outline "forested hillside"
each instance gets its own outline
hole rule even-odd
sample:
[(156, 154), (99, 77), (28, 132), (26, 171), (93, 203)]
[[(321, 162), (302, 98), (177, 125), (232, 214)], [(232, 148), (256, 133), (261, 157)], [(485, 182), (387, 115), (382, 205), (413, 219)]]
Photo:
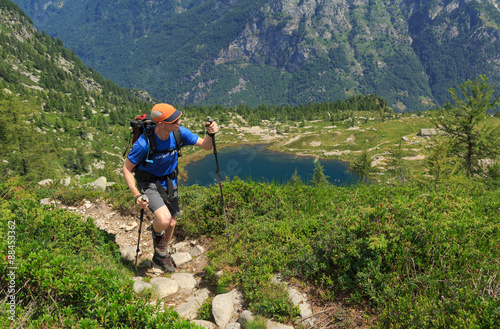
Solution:
[[(121, 152), (113, 149), (119, 145), (122, 147), (127, 135), (124, 128), (128, 123), (127, 119), (136, 113), (149, 110), (148, 96), (145, 92), (127, 90), (104, 78), (92, 68), (85, 66), (73, 51), (64, 47), (61, 40), (39, 32), (34, 28), (30, 19), (11, 2), (2, 0), (0, 6), (0, 140), (3, 146), (0, 150), (2, 176), (22, 175), (29, 179), (38, 179), (44, 177), (56, 177), (65, 174), (81, 174), (87, 171), (91, 161), (102, 161), (106, 164), (111, 157)], [(103, 165), (102, 170), (112, 173), (113, 169)]]
[(500, 20), (497, 0), (477, 1), (453, 0), (409, 1), (380, 0), (360, 2), (350, 0), (334, 1), (294, 0), (225, 1), (221, 0), (136, 2), (132, 1), (75, 1), (63, 2), (15, 0), (34, 20), (36, 26), (61, 39), (81, 57), (83, 61), (122, 86), (146, 89), (156, 98), (183, 105), (239, 105), (257, 106), (263, 103), (277, 105), (332, 101), (360, 94), (375, 94), (384, 98), (395, 111), (423, 110), (442, 105), (446, 100), (448, 88), (484, 73), (494, 81), (500, 78), (498, 67), (500, 42), (498, 35)]

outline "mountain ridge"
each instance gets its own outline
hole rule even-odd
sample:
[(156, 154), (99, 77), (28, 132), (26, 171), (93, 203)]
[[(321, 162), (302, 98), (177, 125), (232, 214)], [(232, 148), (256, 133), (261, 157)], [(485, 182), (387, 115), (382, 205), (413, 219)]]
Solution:
[(500, 23), (498, 1), (433, 0), (423, 4), (413, 0), (399, 2), (392, 0), (358, 1), (268, 0), (250, 1), (246, 0), (230, 1), (212, 0), (200, 1), (160, 1), (145, 4), (123, 1), (118, 5), (105, 1), (94, 3), (88, 1), (56, 3), (46, 1), (42, 7), (37, 1), (15, 0), (33, 18), (35, 25), (60, 38), (88, 64), (123, 86), (148, 90), (157, 99), (183, 105), (190, 104), (236, 106), (240, 104), (255, 106), (264, 103), (278, 105), (341, 100), (354, 95), (374, 93), (384, 98), (396, 112), (423, 110), (442, 105), (447, 99), (447, 90), (465, 80), (485, 73), (495, 81), (500, 79), (498, 27)]

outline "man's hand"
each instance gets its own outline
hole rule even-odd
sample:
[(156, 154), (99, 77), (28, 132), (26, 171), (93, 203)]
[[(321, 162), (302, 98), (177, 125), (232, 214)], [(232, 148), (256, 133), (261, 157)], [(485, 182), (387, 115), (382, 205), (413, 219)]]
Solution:
[(207, 129), (207, 134), (212, 135), (216, 134), (219, 130), (219, 127), (215, 121), (210, 121), (205, 124), (205, 125)]
[(140, 196), (136, 197), (136, 204), (139, 208), (144, 209), (146, 209), (149, 203), (149, 201), (146, 195), (142, 194), (144, 195), (138, 195)]

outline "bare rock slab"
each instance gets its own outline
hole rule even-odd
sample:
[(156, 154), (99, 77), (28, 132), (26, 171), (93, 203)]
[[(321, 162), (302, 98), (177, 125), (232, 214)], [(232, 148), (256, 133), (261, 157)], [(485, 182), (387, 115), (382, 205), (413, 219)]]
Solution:
[(206, 329), (217, 329), (217, 325), (211, 322), (203, 320), (194, 320), (191, 322)]
[(174, 280), (170, 278), (161, 277), (157, 277), (150, 280), (151, 285), (155, 288), (159, 295), (160, 299), (162, 299), (168, 296), (175, 294), (179, 291), (179, 287), (175, 280)]
[(204, 253), (205, 251), (205, 250), (202, 246), (196, 245), (196, 247), (195, 245), (191, 251), (190, 250), (190, 255), (193, 257), (197, 257)]
[(176, 267), (179, 267), (192, 260), (192, 256), (187, 252), (179, 252), (181, 253), (176, 253), (171, 255), (173, 261)]
[[(288, 293), (293, 304), (299, 308), (301, 318), (305, 318), (309, 316), (313, 313), (311, 307), (307, 301), (307, 296), (304, 294), (295, 289), (296, 288), (289, 287), (288, 289)], [(312, 318), (311, 318), (304, 320), (304, 324), (308, 326), (314, 326), (314, 322)]]
[(171, 275), (171, 279), (175, 280), (180, 289), (186, 289), (191, 290), (195, 289), (198, 285), (198, 283), (194, 277), (194, 275), (190, 273), (175, 273)]
[(140, 293), (145, 290), (150, 289), (154, 288), (153, 287), (150, 283), (145, 282), (141, 280), (136, 280), (133, 285), (133, 289), (136, 293)]
[(206, 288), (197, 291), (192, 295), (186, 299), (186, 301), (176, 307), (175, 310), (182, 318), (189, 320), (193, 320), (197, 317), (199, 309), (204, 302), (208, 299), (209, 295), (209, 290)]
[(218, 327), (223, 328), (230, 322), (236, 309), (241, 306), (242, 301), (242, 297), (241, 293), (236, 290), (234, 290), (228, 293), (215, 296), (212, 302), (212, 313), (214, 317), (216, 323)]
[(137, 248), (133, 246), (127, 246), (129, 247), (124, 247), (120, 248), (120, 252), (123, 260), (130, 262), (134, 262), (135, 260), (136, 254), (138, 255), (142, 255), (142, 251), (139, 251), (137, 254)]

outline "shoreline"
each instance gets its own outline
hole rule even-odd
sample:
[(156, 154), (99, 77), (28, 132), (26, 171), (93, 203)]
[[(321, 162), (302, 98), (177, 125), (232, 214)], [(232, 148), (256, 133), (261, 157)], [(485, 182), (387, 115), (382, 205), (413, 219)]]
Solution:
[[(309, 157), (314, 159), (319, 160), (337, 161), (349, 164), (351, 163), (350, 161), (333, 158), (326, 158), (318, 155), (310, 154), (287, 152), (282, 150), (272, 149), (271, 147), (277, 144), (278, 148), (282, 144), (276, 141), (256, 142), (250, 142), (240, 142), (225, 144), (217, 145), (217, 151), (230, 147), (236, 147), (248, 145), (249, 146), (264, 145), (266, 150), (268, 150), (272, 152), (281, 153), (298, 157)], [(179, 183), (183, 183), (187, 181), (189, 177), (185, 167), (189, 164), (193, 162), (199, 161), (212, 154), (213, 154), (213, 150), (209, 151), (199, 150), (187, 156), (183, 156), (182, 166), (179, 162)]]

